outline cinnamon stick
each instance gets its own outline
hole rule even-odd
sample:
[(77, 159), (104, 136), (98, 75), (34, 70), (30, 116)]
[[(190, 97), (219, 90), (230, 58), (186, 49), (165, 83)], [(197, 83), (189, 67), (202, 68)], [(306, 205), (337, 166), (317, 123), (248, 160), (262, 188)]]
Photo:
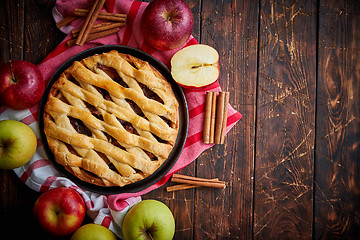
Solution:
[[(166, 188), (167, 192), (176, 191), (189, 189), (194, 188), (200, 187), (199, 185), (187, 184), (179, 184), (171, 186), (170, 186)], [(213, 178), (215, 179), (211, 179), (211, 180), (218, 181), (218, 178)]]
[(210, 143), (223, 144), (225, 136), (226, 131), (227, 117), (229, 98), (229, 92), (221, 91), (217, 97), (216, 92), (206, 92), (205, 111), (203, 129), (203, 143)]
[(99, 2), (99, 0), (95, 0), (94, 4), (92, 6), (89, 11), (89, 13), (86, 18), (77, 38), (75, 41), (75, 44), (77, 44), (81, 46), (80, 43), (82, 40), (84, 34), (92, 17), (97, 5)]
[(225, 92), (224, 110), (223, 119), (222, 129), (221, 133), (220, 144), (223, 144), (224, 142), (226, 132), (227, 120), (228, 111), (229, 97), (229, 92)]
[(213, 92), (212, 95), (212, 103), (211, 115), (210, 128), (210, 132), (209, 143), (214, 143), (215, 130), (216, 112), (216, 104), (217, 96), (216, 92)]
[(190, 184), (177, 184), (179, 185), (170, 186), (166, 188), (166, 190), (167, 192), (176, 191), (189, 189), (194, 188), (201, 187), (199, 186), (198, 186)]
[(75, 43), (76, 44), (80, 46), (83, 46), (87, 39), (91, 29), (99, 14), (105, 2), (105, 0), (96, 0), (94, 4), (90, 10), (89, 11), (83, 26), (82, 27), (76, 40)]
[[(90, 41), (107, 36), (115, 33), (121, 30), (120, 29), (119, 27), (117, 28), (115, 28), (103, 31), (90, 34), (88, 36), (86, 40), (86, 42)], [(67, 42), (67, 45), (70, 47), (75, 45), (76, 43), (76, 39), (72, 39)]]
[(197, 186), (211, 187), (214, 188), (225, 188), (226, 186), (225, 182), (211, 179), (200, 178), (183, 175), (177, 174), (173, 174), (171, 181), (174, 182), (180, 183), (189, 184)]
[(203, 142), (205, 143), (209, 143), (210, 139), (210, 131), (211, 115), (212, 103), (212, 99), (213, 95), (212, 92), (208, 92), (206, 93), (205, 108), (204, 122), (203, 129)]
[(64, 19), (56, 23), (57, 28), (59, 29), (64, 26), (68, 24), (79, 17), (75, 16), (70, 16), (65, 18)]
[[(125, 22), (127, 17), (127, 15), (125, 14), (109, 13), (105, 12), (100, 12), (98, 16), (98, 19), (106, 20), (110, 21), (119, 22)], [(80, 17), (87, 16), (89, 12), (89, 10), (85, 9), (75, 9), (74, 14), (76, 16)]]
[[(105, 22), (98, 24), (94, 25), (92, 29), (90, 30), (90, 34), (91, 34), (107, 30), (120, 27), (125, 26), (125, 22)], [(80, 29), (77, 29), (72, 31), (72, 35), (75, 39), (77, 37), (80, 31)]]
[(225, 92), (221, 91), (219, 93), (216, 110), (216, 125), (214, 141), (216, 144), (220, 144), (224, 143), (224, 139), (226, 127), (227, 117), (227, 109), (229, 98), (229, 92)]
[[(74, 16), (69, 16), (60, 21), (56, 23), (56, 25), (58, 28), (59, 29), (64, 26), (75, 20), (79, 18), (78, 16), (72, 15)], [(84, 10), (88, 10), (91, 6), (92, 5), (87, 5), (84, 9)]]
[(216, 110), (216, 125), (214, 141), (217, 144), (221, 143), (220, 142), (223, 121), (224, 107), (225, 96), (224, 92), (219, 92), (219, 93)]

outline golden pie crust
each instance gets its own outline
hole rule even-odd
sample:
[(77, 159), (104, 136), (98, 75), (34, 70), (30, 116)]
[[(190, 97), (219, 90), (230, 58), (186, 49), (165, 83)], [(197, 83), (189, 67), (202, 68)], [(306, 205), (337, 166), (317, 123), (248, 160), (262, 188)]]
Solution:
[(121, 186), (138, 181), (150, 175), (159, 168), (168, 157), (176, 140), (179, 126), (178, 122), (179, 116), (178, 104), (170, 83), (155, 69), (147, 62), (126, 54), (121, 54), (114, 50), (107, 53), (99, 54), (75, 62), (66, 70), (61, 75), (52, 86), (44, 109), (44, 129), (49, 146), (55, 157), (56, 162), (62, 165), (72, 174), (84, 181), (101, 186)]

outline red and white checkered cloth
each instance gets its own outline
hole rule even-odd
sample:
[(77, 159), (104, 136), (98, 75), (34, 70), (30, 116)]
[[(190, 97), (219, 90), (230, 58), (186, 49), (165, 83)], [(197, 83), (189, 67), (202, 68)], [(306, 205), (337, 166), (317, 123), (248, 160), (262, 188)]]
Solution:
[[(85, 201), (88, 215), (93, 218), (95, 222), (109, 228), (117, 235), (121, 237), (121, 225), (123, 218), (130, 207), (141, 200), (140, 196), (161, 186), (166, 183), (172, 174), (191, 163), (205, 150), (213, 146), (212, 144), (203, 144), (201, 140), (204, 111), (205, 94), (207, 90), (220, 91), (219, 83), (217, 82), (206, 89), (196, 90), (184, 89), (189, 111), (189, 125), (188, 136), (183, 150), (178, 160), (168, 174), (155, 184), (140, 192), (105, 196), (82, 190), (68, 179), (61, 176), (47, 158), (40, 137), (38, 122), (38, 105), (22, 111), (16, 111), (0, 106), (0, 120), (9, 119), (19, 120), (32, 128), (38, 139), (38, 148), (30, 162), (23, 166), (14, 170), (21, 181), (34, 190), (42, 192), (52, 188), (64, 186), (76, 189), (83, 197)], [(127, 25), (116, 34), (87, 43), (82, 47), (76, 46), (69, 48), (66, 43), (71, 37), (70, 33), (56, 49), (49, 54), (38, 66), (43, 75), (44, 79), (48, 82), (56, 70), (68, 59), (74, 55), (86, 49), (105, 44), (127, 45), (145, 51), (158, 59), (169, 67), (170, 60), (174, 53), (184, 47), (198, 42), (191, 36), (185, 44), (178, 49), (167, 51), (160, 51), (153, 48), (145, 42), (140, 30), (140, 20), (143, 12), (148, 3), (129, 0), (107, 0), (103, 11), (118, 13), (126, 13), (128, 17)], [(75, 8), (82, 8), (89, 5), (90, 0), (58, 0), (53, 10), (53, 15), (56, 22), (72, 14)], [(227, 124), (227, 131), (229, 131), (241, 117), (240, 113), (236, 111), (229, 105)], [(77, 19), (67, 26), (60, 28), (67, 35), (71, 30), (81, 27), (83, 19)]]

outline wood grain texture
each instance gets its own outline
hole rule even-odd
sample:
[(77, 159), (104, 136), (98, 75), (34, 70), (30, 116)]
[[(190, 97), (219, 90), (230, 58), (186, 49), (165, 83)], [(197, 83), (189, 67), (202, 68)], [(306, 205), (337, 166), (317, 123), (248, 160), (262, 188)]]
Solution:
[(198, 177), (213, 178), (218, 178), (227, 182), (227, 187), (223, 189), (196, 189), (195, 200), (194, 239), (250, 239), (252, 235), (252, 223), (253, 167), (255, 132), (254, 126), (255, 110), (257, 55), (257, 45), (258, 11), (259, 3), (255, 1), (238, 2), (230, 0), (226, 1), (202, 1), (201, 32), (201, 43), (210, 45), (219, 51), (220, 59), (220, 76), (219, 81), (222, 89), (230, 92), (230, 103), (244, 115), (241, 123), (237, 124), (225, 138), (225, 145), (217, 145), (203, 153), (198, 159), (196, 167), (196, 173)]
[(360, 117), (360, 103), (359, 99), (360, 91), (360, 1), (320, 1), (319, 17), (318, 80), (316, 136), (316, 151), (315, 206), (315, 239), (360, 239)]
[(12, 1), (2, 1), (0, 5), (0, 48), (1, 60), (0, 64), (8, 61), (9, 59), (12, 60), (22, 59), (23, 53), (23, 38), (24, 6), (24, 0), (16, 0)]
[[(24, 1), (18, 0), (20, 1), (7, 1), (0, 4), (0, 51), (1, 57), (0, 64), (8, 62), (10, 60), (22, 59), (23, 53), (23, 33), (24, 7), (23, 9)], [(1, 211), (5, 213), (16, 208), (18, 203), (18, 199), (25, 197), (20, 189), (24, 190), (25, 188), (12, 171), (0, 170), (1, 197), (0, 202)]]
[(316, 69), (316, 1), (290, 1), (262, 0), (260, 8), (260, 37), (258, 81), (258, 88), (256, 141), (254, 211), (254, 239), (309, 239), (312, 235), (313, 162), (314, 152), (313, 148), (315, 131), (314, 126), (315, 115)]
[[(226, 137), (224, 145), (217, 145), (206, 151), (193, 163), (183, 169), (179, 173), (196, 177), (218, 178), (227, 182), (227, 189), (198, 188), (168, 193), (164, 188), (174, 184), (169, 182), (163, 187), (144, 195), (143, 199), (156, 199), (168, 205), (174, 215), (176, 223), (175, 239), (360, 239), (360, 101), (360, 1), (356, 0), (261, 0), (257, 1), (217, 0), (186, 0), (193, 13), (195, 21), (193, 35), (200, 42), (214, 47), (220, 54), (221, 75), (219, 80), (222, 88), (230, 92), (230, 104), (244, 115)], [(65, 36), (56, 27), (50, 12), (56, 0), (2, 0), (0, 6), (0, 64), (12, 59), (24, 59), (37, 64), (59, 44)], [(68, 237), (54, 238), (40, 228), (32, 216), (32, 207), (40, 193), (34, 192), (23, 184), (12, 171), (0, 170), (0, 225), (4, 235), (16, 233), (17, 238), (26, 239), (33, 235), (40, 239), (68, 239)], [(92, 220), (87, 217), (84, 224)]]
[(25, 35), (24, 44), (24, 59), (31, 62), (35, 64), (39, 64), (50, 52), (56, 48), (65, 37), (66, 35), (59, 30), (57, 28), (52, 16), (52, 8), (54, 7), (55, 1), (51, 0), (25, 0), (25, 6), (24, 31), (25, 29), (24, 37)]
[[(10, 60), (27, 60), (37, 65), (50, 51), (54, 49), (65, 36), (56, 29), (55, 23), (51, 16), (51, 8), (55, 5), (55, 0), (44, 1), (2, 1), (0, 7), (0, 51), (1, 57), (0, 64)], [(4, 234), (16, 234), (16, 239), (25, 239), (35, 235), (37, 239), (69, 239), (67, 238), (54, 237), (47, 233), (38, 225), (33, 217), (32, 210), (35, 201), (40, 194), (32, 190), (22, 183), (12, 170), (0, 170), (1, 197), (0, 200), (0, 223)], [(88, 218), (83, 222), (90, 222)]]

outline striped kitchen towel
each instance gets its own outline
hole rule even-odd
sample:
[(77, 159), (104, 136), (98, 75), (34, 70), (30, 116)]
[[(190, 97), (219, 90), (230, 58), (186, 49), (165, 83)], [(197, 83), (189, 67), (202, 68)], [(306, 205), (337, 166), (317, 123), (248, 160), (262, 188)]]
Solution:
[[(205, 150), (213, 145), (202, 143), (202, 129), (204, 113), (205, 91), (220, 91), (219, 83), (217, 82), (206, 89), (196, 90), (184, 89), (189, 111), (189, 125), (188, 136), (183, 150), (178, 160), (168, 174), (158, 182), (141, 192), (106, 196), (82, 190), (68, 179), (60, 175), (47, 158), (40, 137), (38, 122), (38, 115), (39, 105), (22, 111), (16, 111), (0, 106), (0, 120), (9, 119), (18, 120), (33, 128), (38, 140), (38, 148), (30, 162), (23, 166), (14, 170), (17, 176), (28, 186), (36, 191), (45, 191), (49, 189), (64, 186), (76, 189), (83, 197), (86, 203), (87, 213), (95, 222), (109, 228), (117, 235), (121, 237), (121, 223), (128, 209), (141, 200), (140, 196), (161, 186), (167, 182), (172, 174), (191, 163)], [(130, 46), (145, 51), (158, 59), (169, 67), (171, 57), (181, 48), (197, 43), (196, 39), (191, 36), (184, 45), (177, 49), (168, 51), (160, 51), (153, 48), (145, 42), (140, 30), (140, 20), (143, 12), (148, 3), (129, 0), (107, 0), (103, 11), (118, 13), (126, 13), (128, 17), (127, 24), (118, 33), (86, 43), (83, 47), (78, 46), (68, 47), (66, 42), (71, 39), (70, 34), (71, 30), (79, 28), (84, 20), (80, 18), (61, 28), (64, 33), (68, 34), (58, 47), (49, 54), (38, 66), (43, 75), (44, 79), (48, 82), (56, 70), (69, 58), (86, 49), (105, 44), (113, 44)], [(53, 10), (53, 15), (56, 22), (72, 14), (75, 8), (82, 8), (89, 5), (90, 0), (58, 0)], [(242, 116), (235, 110), (229, 105), (228, 109), (227, 130), (228, 132)]]

